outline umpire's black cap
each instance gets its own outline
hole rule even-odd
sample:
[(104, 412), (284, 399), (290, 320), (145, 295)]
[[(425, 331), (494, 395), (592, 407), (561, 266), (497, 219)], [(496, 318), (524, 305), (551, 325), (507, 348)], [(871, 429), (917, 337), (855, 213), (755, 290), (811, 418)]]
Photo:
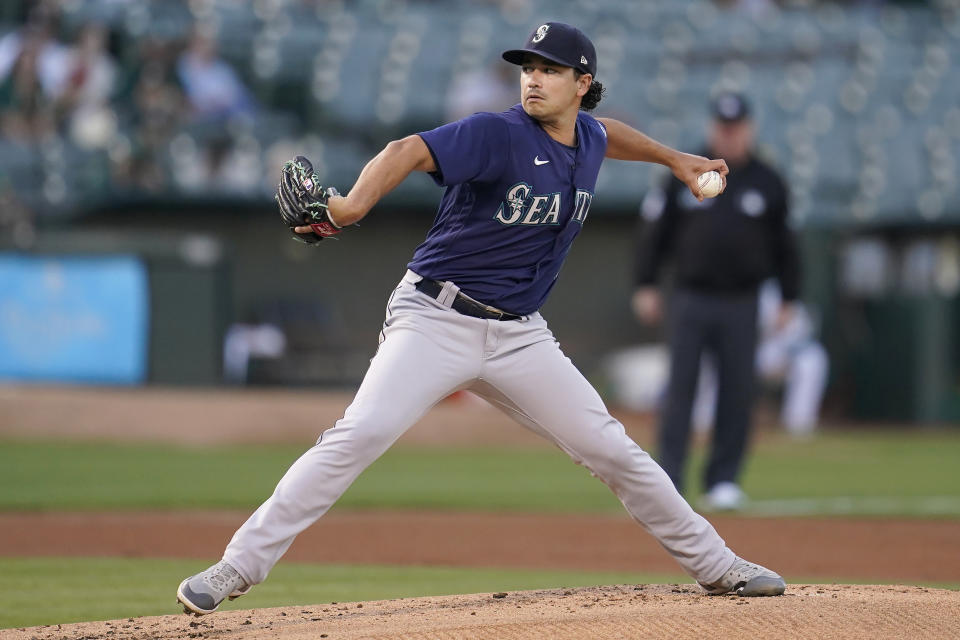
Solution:
[(584, 33), (575, 27), (561, 22), (549, 22), (541, 25), (534, 30), (527, 40), (525, 48), (505, 51), (501, 56), (509, 63), (521, 65), (525, 54), (535, 54), (561, 65), (573, 68), (596, 77), (597, 69), (596, 51), (594, 45)]
[(749, 103), (745, 97), (738, 93), (728, 91), (719, 94), (711, 101), (711, 111), (715, 120), (722, 122), (738, 122), (749, 118), (750, 114), (750, 107)]

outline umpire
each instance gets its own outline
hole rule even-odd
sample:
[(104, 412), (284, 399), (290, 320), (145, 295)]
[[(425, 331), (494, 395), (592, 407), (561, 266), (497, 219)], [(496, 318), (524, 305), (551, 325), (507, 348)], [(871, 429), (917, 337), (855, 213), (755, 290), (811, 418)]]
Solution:
[(670, 377), (659, 430), (660, 463), (680, 491), (689, 440), (691, 415), (702, 355), (709, 354), (717, 361), (718, 389), (715, 427), (709, 460), (704, 473), (705, 506), (718, 510), (738, 509), (746, 499), (737, 482), (748, 443), (754, 388), (759, 283), (770, 275), (778, 277), (784, 297), (777, 323), (788, 321), (798, 292), (799, 267), (794, 238), (787, 224), (788, 200), (786, 187), (776, 171), (757, 158), (753, 151), (754, 132), (748, 101), (736, 93), (721, 93), (711, 104), (712, 115), (707, 156), (725, 158), (730, 170), (725, 191), (715, 198), (699, 201), (676, 179), (649, 191), (642, 204), (633, 307), (640, 321), (651, 324), (661, 321), (663, 303), (656, 283), (666, 262), (673, 262), (674, 282), (669, 311)]

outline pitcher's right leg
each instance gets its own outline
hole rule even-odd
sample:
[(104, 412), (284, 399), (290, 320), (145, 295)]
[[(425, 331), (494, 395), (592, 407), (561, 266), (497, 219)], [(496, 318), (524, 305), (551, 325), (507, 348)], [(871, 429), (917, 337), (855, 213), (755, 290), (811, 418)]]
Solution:
[[(401, 327), (390, 332), (380, 347), (354, 400), (335, 427), (324, 432), (316, 445), (294, 463), (279, 483), (274, 493), (235, 534), (223, 556), (251, 585), (261, 582), (300, 532), (323, 515), (346, 490), (362, 471), (384, 452), (434, 404), (453, 391), (470, 375), (468, 363), (449, 348), (449, 340)], [(464, 340), (469, 337), (461, 332), (459, 338)]]
[(181, 582), (176, 596), (187, 612), (199, 615), (213, 612), (225, 598), (243, 596), (253, 584), (261, 582), (300, 532), (322, 516), (367, 466), (383, 453), (398, 437), (438, 401), (478, 376), (486, 326), (485, 321), (463, 316), (416, 290), (409, 271), (390, 299), (379, 348), (355, 398), (335, 427), (324, 432), (316, 444), (291, 466), (272, 495), (233, 536), (221, 562)]

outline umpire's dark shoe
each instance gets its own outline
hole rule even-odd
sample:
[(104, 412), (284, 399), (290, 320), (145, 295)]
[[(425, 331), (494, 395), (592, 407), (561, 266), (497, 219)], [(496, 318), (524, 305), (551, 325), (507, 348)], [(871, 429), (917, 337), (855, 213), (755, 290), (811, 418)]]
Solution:
[(732, 566), (719, 580), (709, 584), (699, 583), (706, 593), (710, 595), (719, 595), (733, 591), (742, 596), (776, 596), (784, 594), (786, 584), (783, 578), (774, 572), (761, 566), (737, 557)]
[(221, 561), (206, 570), (183, 581), (177, 591), (177, 600), (184, 606), (184, 613), (199, 615), (209, 614), (215, 611), (227, 596), (232, 600), (246, 594), (250, 588), (234, 568), (225, 561)]

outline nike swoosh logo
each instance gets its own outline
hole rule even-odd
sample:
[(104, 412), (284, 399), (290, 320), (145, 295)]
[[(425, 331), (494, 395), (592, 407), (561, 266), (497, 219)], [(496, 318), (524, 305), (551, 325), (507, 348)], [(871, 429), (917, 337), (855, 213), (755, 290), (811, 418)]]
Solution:
[(540, 161), (539, 156), (535, 156), (534, 163), (537, 166), (543, 165), (548, 163), (551, 161), (547, 160), (541, 160)]

